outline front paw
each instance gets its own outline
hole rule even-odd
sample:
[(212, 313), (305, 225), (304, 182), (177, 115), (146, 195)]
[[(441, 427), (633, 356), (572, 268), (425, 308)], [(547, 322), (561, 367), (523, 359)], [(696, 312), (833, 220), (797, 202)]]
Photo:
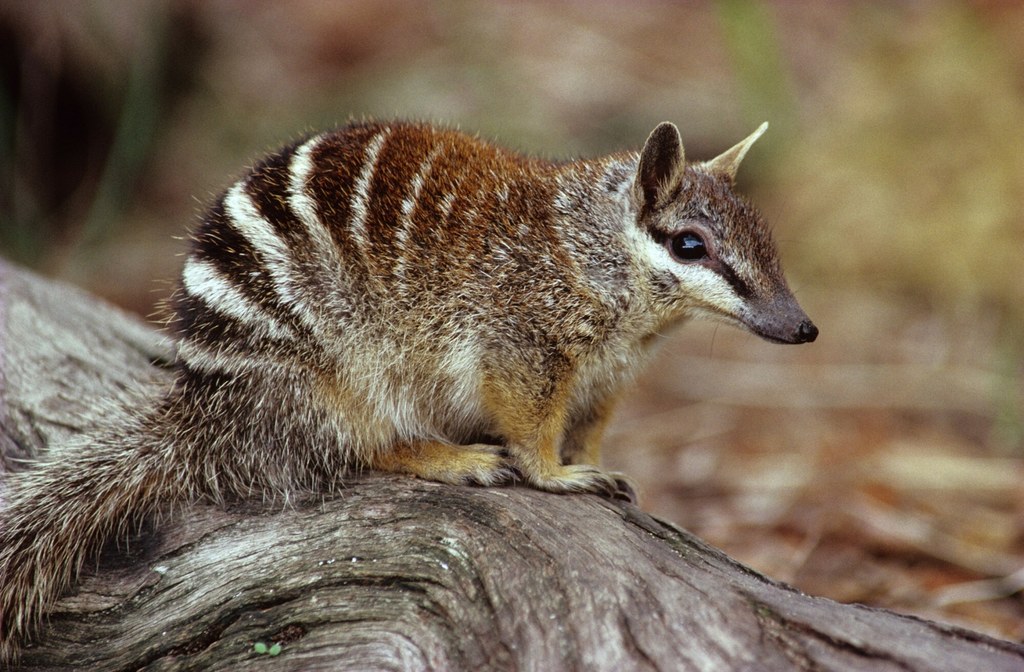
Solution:
[(522, 474), (526, 481), (535, 488), (556, 493), (591, 493), (613, 498), (622, 498), (623, 493), (632, 493), (632, 489), (627, 485), (624, 489), (625, 482), (606, 472), (592, 465), (562, 465), (556, 470), (548, 472), (531, 474), (527, 473)]

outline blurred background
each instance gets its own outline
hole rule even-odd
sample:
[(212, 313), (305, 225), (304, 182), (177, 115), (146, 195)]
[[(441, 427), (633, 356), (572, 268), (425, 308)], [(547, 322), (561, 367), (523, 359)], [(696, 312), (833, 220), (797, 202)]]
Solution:
[(368, 116), (441, 120), (534, 155), (562, 157), (638, 148), (658, 121), (678, 123), (690, 158), (711, 158), (769, 119), (772, 128), (746, 158), (740, 183), (773, 223), (791, 284), (822, 332), (814, 345), (782, 348), (726, 327), (694, 323), (666, 339), (657, 364), (626, 399), (607, 437), (606, 463), (635, 477), (644, 508), (688, 528), (740, 560), (809, 593), (892, 608), (1022, 641), (1024, 633), (1024, 4), (1013, 2), (853, 2), (722, 0), (718, 2), (317, 1), (138, 0), (127, 2), (0, 1), (0, 253), (8, 259), (84, 287), (146, 317), (180, 270), (183, 234), (209, 201), (257, 156), (305, 132)]

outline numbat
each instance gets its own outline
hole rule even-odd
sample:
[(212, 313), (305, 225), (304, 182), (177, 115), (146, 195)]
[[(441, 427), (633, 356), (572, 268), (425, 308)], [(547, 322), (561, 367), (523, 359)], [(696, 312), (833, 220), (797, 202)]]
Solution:
[(524, 483), (549, 492), (623, 493), (623, 483), (597, 467), (601, 434), (622, 388), (645, 362), (659, 334), (688, 318), (705, 317), (734, 324), (776, 343), (812, 342), (818, 333), (787, 287), (767, 225), (749, 203), (733, 191), (737, 167), (766, 126), (710, 162), (686, 164), (678, 129), (667, 122), (654, 129), (641, 151), (590, 160), (551, 162), (527, 158), (450, 130), (415, 123), (360, 123), (301, 141), (261, 161), (219, 198), (195, 232), (173, 305), (172, 328), (178, 339), (175, 381), (139, 408), (126, 408), (102, 431), (77, 448), (8, 478), (5, 509), (0, 514), (0, 656), (8, 659), (103, 541), (123, 536), (146, 516), (174, 502), (265, 496), (297, 490), (335, 491), (353, 469), (379, 469), (454, 484)]

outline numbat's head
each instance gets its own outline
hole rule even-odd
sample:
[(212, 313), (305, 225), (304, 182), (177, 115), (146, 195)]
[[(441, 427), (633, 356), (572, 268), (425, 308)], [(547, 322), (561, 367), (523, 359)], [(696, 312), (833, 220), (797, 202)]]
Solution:
[(643, 243), (648, 253), (641, 256), (650, 267), (652, 299), (668, 321), (693, 317), (710, 318), (740, 326), (769, 341), (784, 343), (806, 343), (816, 339), (818, 330), (797, 303), (787, 285), (768, 228), (757, 211), (733, 190), (737, 168), (750, 147), (768, 127), (766, 122), (750, 136), (713, 160), (687, 165), (679, 132), (674, 125), (665, 121), (652, 132), (642, 150), (632, 188), (638, 227), (647, 235)]

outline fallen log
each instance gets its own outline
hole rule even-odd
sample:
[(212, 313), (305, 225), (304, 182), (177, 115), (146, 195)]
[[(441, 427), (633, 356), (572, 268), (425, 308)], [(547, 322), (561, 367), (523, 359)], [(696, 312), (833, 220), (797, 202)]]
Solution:
[[(651, 517), (633, 505), (589, 495), (553, 495), (518, 487), (481, 488), (455, 487), (394, 476), (368, 473), (353, 475), (343, 495), (325, 500), (312, 495), (293, 501), (191, 506), (163, 517), (123, 544), (110, 544), (54, 608), (37, 641), (23, 651), (20, 670), (106, 669), (396, 670), (439, 669), (494, 670), (1024, 670), (1024, 647), (968, 631), (882, 610), (808, 596), (745, 567), (668, 522)], [(138, 385), (166, 379), (174, 348), (146, 325), (95, 298), (0, 262), (0, 474), (31, 467), (27, 460), (101, 424), (106, 402), (138, 403)]]

